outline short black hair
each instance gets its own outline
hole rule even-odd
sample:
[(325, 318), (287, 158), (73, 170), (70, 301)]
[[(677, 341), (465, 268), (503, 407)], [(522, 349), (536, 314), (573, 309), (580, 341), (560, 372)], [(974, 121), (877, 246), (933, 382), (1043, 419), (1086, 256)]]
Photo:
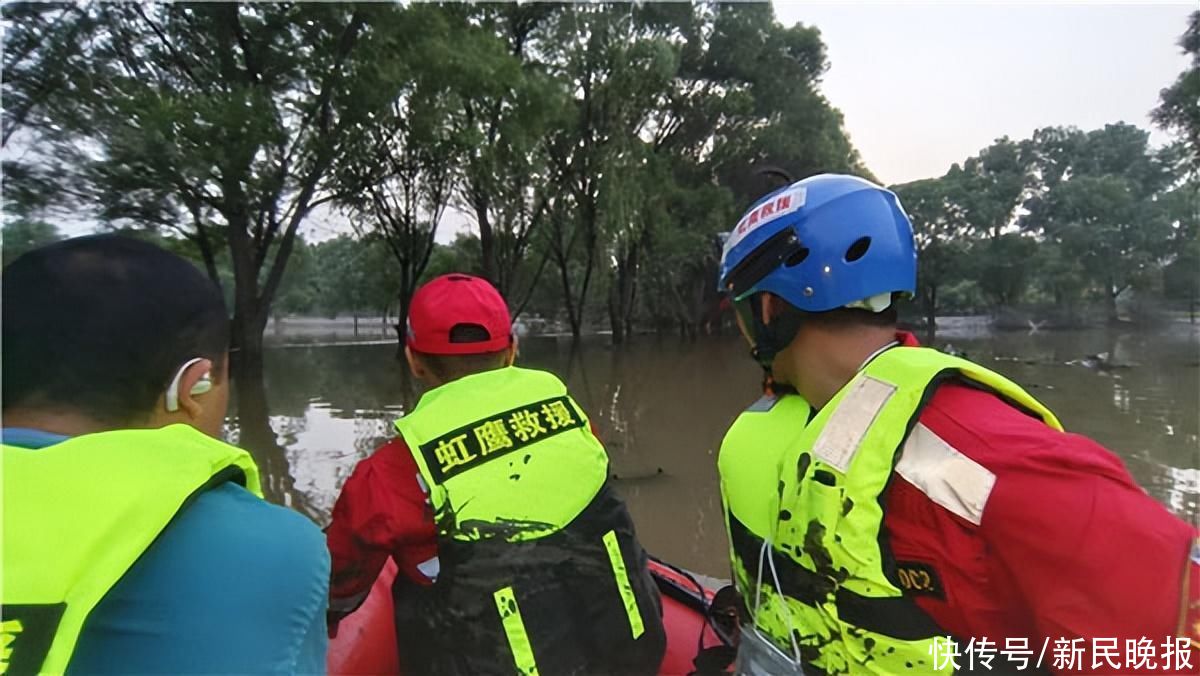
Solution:
[(499, 369), (505, 367), (505, 356), (508, 350), (506, 348), (498, 351), (483, 353), (452, 355), (432, 354), (424, 353), (414, 350), (413, 352), (441, 383), (447, 383), (460, 378), (482, 372)]
[(27, 252), (4, 268), (2, 278), (2, 409), (47, 408), (76, 411), (103, 423), (120, 427), (146, 418), (180, 366), (190, 358), (203, 357), (220, 364), (229, 348), (229, 321), (221, 293), (213, 282), (190, 262), (151, 243), (119, 235), (96, 235), (69, 239)]

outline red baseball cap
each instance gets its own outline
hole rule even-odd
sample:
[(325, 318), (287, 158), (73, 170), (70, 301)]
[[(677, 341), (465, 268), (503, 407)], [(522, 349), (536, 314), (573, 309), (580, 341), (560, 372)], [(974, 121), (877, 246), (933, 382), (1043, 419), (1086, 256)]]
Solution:
[(422, 353), (447, 355), (497, 352), (512, 345), (511, 320), (506, 302), (492, 284), (482, 278), (456, 272), (435, 278), (420, 288), (413, 295), (409, 313), (406, 343), (409, 348)]

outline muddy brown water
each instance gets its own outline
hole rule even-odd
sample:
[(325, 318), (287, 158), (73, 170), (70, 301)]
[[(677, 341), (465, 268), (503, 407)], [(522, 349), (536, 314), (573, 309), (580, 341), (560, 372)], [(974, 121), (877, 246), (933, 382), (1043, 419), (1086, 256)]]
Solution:
[[(568, 340), (536, 337), (523, 340), (519, 364), (558, 373), (596, 424), (608, 450), (619, 491), (627, 500), (643, 543), (657, 556), (707, 575), (727, 577), (726, 548), (715, 464), (720, 438), (736, 415), (757, 397), (760, 375), (737, 336), (713, 336), (690, 342), (644, 335), (625, 348), (613, 349), (599, 336), (573, 351)], [(949, 347), (1016, 380), (1055, 411), (1069, 430), (1089, 435), (1120, 455), (1143, 488), (1182, 517), (1194, 521), (1200, 511), (1200, 327), (1182, 323), (1151, 331), (1100, 329), (1072, 332), (992, 333), (980, 320), (946, 320), (934, 344)], [(392, 344), (329, 345), (347, 339), (343, 334), (286, 336), (274, 340), (317, 342), (313, 345), (271, 348), (268, 355), (266, 376), (272, 423), (283, 454), (261, 463), (269, 497), (302, 510), (324, 526), (340, 487), (356, 463), (394, 433), (392, 423), (418, 399)], [(1089, 360), (1087, 356), (1107, 352), (1107, 360)]]

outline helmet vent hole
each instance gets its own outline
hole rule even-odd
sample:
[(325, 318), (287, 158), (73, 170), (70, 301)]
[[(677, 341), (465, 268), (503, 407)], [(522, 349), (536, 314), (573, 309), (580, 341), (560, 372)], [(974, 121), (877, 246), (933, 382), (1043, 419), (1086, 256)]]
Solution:
[(786, 259), (785, 264), (786, 267), (794, 267), (801, 264), (806, 259), (810, 252), (808, 248), (801, 248)]
[(862, 258), (868, 251), (871, 241), (871, 237), (861, 237), (852, 244), (847, 250), (845, 256), (846, 262), (853, 262)]

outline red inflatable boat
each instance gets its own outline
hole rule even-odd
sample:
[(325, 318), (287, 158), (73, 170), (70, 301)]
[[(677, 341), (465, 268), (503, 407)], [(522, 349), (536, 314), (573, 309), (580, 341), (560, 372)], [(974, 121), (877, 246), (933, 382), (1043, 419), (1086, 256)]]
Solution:
[[(397, 568), (390, 558), (362, 606), (340, 623), (337, 637), (330, 641), (327, 663), (329, 674), (398, 674), (398, 658), (394, 631), (391, 587)], [(693, 661), (700, 649), (727, 644), (727, 640), (709, 619), (708, 608), (714, 594), (682, 570), (652, 559), (650, 565), (651, 571), (661, 591), (665, 626), (668, 638), (667, 650), (660, 668), (660, 674), (688, 674), (695, 669)]]

